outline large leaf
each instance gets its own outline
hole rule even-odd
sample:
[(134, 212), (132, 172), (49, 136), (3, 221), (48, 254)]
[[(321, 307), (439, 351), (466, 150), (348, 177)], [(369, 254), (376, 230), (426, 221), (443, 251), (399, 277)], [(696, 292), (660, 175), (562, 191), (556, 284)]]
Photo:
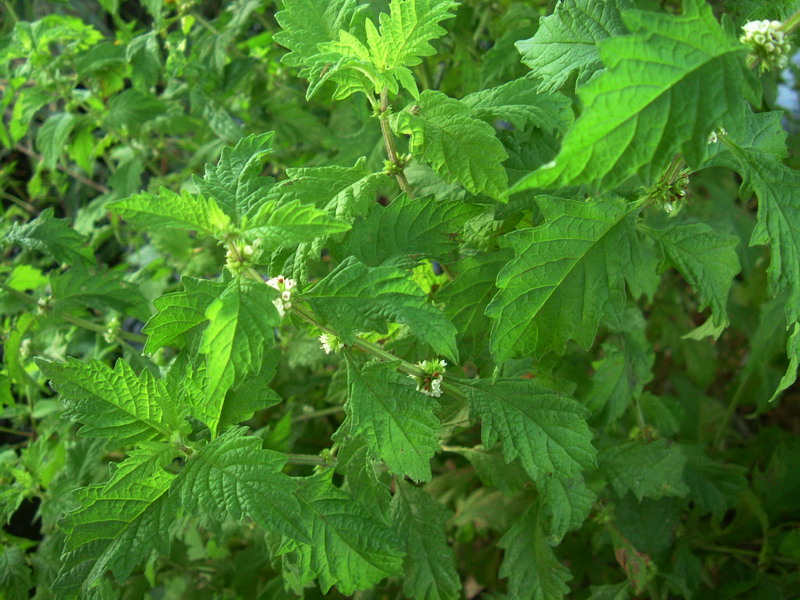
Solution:
[(207, 307), (205, 314), (210, 323), (203, 333), (200, 352), (207, 355), (206, 368), (208, 379), (207, 397), (217, 405), (221, 411), (225, 392), (244, 376), (260, 368), (265, 347), (271, 346), (274, 337), (272, 328), (280, 324), (280, 317), (273, 303), (277, 292), (266, 285), (241, 277), (231, 279), (223, 293)]
[(375, 363), (366, 366), (362, 369), (352, 363), (348, 368), (348, 400), (346, 406), (350, 415), (352, 435), (363, 434), (367, 442), (370, 456), (384, 461), (392, 473), (407, 476), (417, 481), (429, 481), (431, 477), (430, 460), (439, 447), (438, 432), (441, 424), (435, 414), (438, 404), (436, 400), (417, 391), (410, 379), (397, 373), (391, 364)]
[(286, 463), (285, 455), (269, 450), (262, 449), (262, 438), (245, 435), (246, 428), (237, 427), (230, 430), (192, 455), (177, 478), (172, 492), (178, 495), (185, 511), (194, 515), (198, 510), (211, 519), (224, 519), (225, 515), (241, 522), (245, 518), (249, 518), (266, 530), (276, 532), (302, 542), (311, 542), (309, 529), (301, 512), (300, 504), (295, 494), (298, 485), (292, 478), (281, 472)]
[(620, 13), (621, 9), (628, 10), (632, 8), (630, 0), (563, 0), (557, 4), (554, 14), (542, 19), (536, 33), (532, 38), (519, 41), (515, 44), (522, 57), (522, 62), (531, 68), (534, 76), (540, 80), (539, 87), (541, 91), (558, 91), (573, 73), (577, 71), (577, 83), (582, 86), (596, 71), (603, 69), (597, 43), (608, 38), (627, 33)]
[(437, 174), (450, 183), (457, 182), (473, 194), (485, 193), (494, 197), (499, 197), (506, 192), (507, 177), (501, 163), (508, 157), (502, 145), (495, 135), (493, 127), (473, 116), (470, 107), (463, 102), (449, 97), (439, 91), (425, 90), (413, 106), (399, 113), (393, 123), (396, 133), (410, 134), (409, 150), (414, 157), (429, 164)]
[(405, 324), (423, 341), (430, 344), (434, 351), (457, 362), (456, 330), (442, 312), (427, 302), (422, 290), (402, 271), (392, 267), (385, 266), (370, 268), (350, 256), (303, 297), (310, 302), (316, 314), (336, 331), (346, 343), (352, 343), (358, 330), (368, 330), (386, 333), (388, 321)]
[(273, 136), (272, 132), (262, 134), (251, 135), (240, 140), (234, 148), (227, 147), (223, 149), (217, 165), (207, 165), (203, 179), (194, 177), (194, 183), (205, 197), (214, 199), (219, 207), (229, 216), (234, 225), (244, 224), (242, 219), (254, 216), (274, 183), (274, 178), (261, 176), (264, 158), (272, 149), (271, 143)]
[[(610, 189), (637, 173), (647, 182), (656, 181), (676, 153), (681, 153), (692, 166), (704, 159), (709, 133), (721, 125), (736, 130), (743, 126), (746, 117), (743, 97), (756, 104), (760, 99), (760, 86), (745, 62), (746, 49), (716, 22), (710, 6), (702, 0), (685, 0), (683, 16), (628, 10), (621, 16), (633, 35), (612, 37), (600, 45), (601, 56), (608, 70), (578, 92), (586, 109), (565, 137), (560, 153), (553, 162), (518, 182), (515, 191), (535, 187), (549, 188), (586, 183)], [(705, 93), (709, 89), (717, 90), (714, 94)]]
[(443, 258), (456, 247), (455, 238), (466, 220), (480, 212), (479, 207), (456, 201), (440, 201), (430, 197), (412, 201), (402, 194), (386, 208), (376, 205), (368, 217), (362, 221), (357, 221), (343, 242), (341, 252), (342, 256), (354, 256), (370, 267), (392, 262), (402, 265), (425, 258)]
[(669, 445), (664, 439), (652, 442), (638, 441), (626, 442), (605, 448), (598, 457), (601, 472), (606, 475), (615, 492), (621, 497), (630, 491), (639, 501), (643, 498), (659, 499), (666, 496), (685, 496), (689, 490), (683, 478), (683, 470), (687, 460), (677, 445)]
[(108, 438), (108, 447), (117, 447), (155, 439), (169, 439), (172, 432), (178, 429), (172, 408), (172, 402), (162, 381), (158, 380), (145, 368), (138, 377), (124, 360), (118, 360), (113, 370), (99, 360), (83, 362), (70, 357), (63, 363), (37, 358), (37, 364), (59, 394), (66, 407), (64, 416), (83, 424), (79, 435)]
[(456, 561), (453, 549), (449, 546), (445, 532), (445, 523), (453, 515), (444, 506), (435, 500), (424, 490), (407, 484), (400, 480), (391, 504), (392, 521), (396, 531), (407, 543), (407, 554), (404, 564), (405, 577), (403, 584), (403, 591), (406, 596), (418, 600), (454, 600), (459, 597), (459, 592), (462, 586), (456, 567)]
[(267, 250), (294, 245), (299, 243), (312, 241), (316, 238), (346, 231), (350, 228), (350, 224), (332, 217), (325, 211), (317, 208), (313, 205), (295, 201), (287, 203), (278, 203), (274, 201), (268, 201), (261, 205), (258, 212), (249, 220), (243, 232), (245, 239), (260, 240), (263, 249)]
[(304, 516), (310, 524), (312, 535), (311, 544), (296, 543), (293, 556), (287, 559), (296, 561), (300, 583), (305, 586), (316, 578), (324, 594), (335, 584), (341, 594), (350, 595), (356, 590), (368, 589), (387, 576), (402, 574), (404, 544), (383, 521), (371, 515), (369, 511), (355, 502), (351, 496), (331, 484), (331, 471), (303, 480), (299, 494)]
[(506, 237), (515, 252), (515, 258), (501, 270), (496, 283), (500, 290), (486, 309), (486, 313), (493, 321), (491, 349), (500, 363), (508, 358), (532, 353), (539, 356), (551, 350), (562, 354), (568, 340), (574, 340), (587, 350), (593, 342), (601, 319), (607, 317), (618, 323), (625, 303), (625, 278), (634, 279), (638, 255), (638, 240), (635, 233), (632, 217), (638, 210), (638, 205), (613, 199), (601, 198), (586, 202), (539, 196), (538, 201), (545, 220), (544, 224), (534, 228), (514, 231)]
[(155, 231), (172, 228), (196, 231), (205, 236), (221, 236), (228, 228), (231, 219), (220, 208), (213, 198), (192, 195), (185, 190), (180, 195), (162, 187), (157, 195), (146, 192), (107, 205), (110, 210), (119, 214), (124, 218), (137, 226)]
[(465, 380), (472, 410), (482, 420), (481, 435), (484, 446), (491, 447), (499, 440), (503, 443), (503, 454), (507, 463), (518, 457), (526, 471), (535, 481), (548, 474), (563, 477), (571, 477), (594, 465), (596, 452), (591, 442), (592, 434), (586, 422), (589, 412), (575, 400), (527, 379), (499, 379), (494, 382), (490, 380)]

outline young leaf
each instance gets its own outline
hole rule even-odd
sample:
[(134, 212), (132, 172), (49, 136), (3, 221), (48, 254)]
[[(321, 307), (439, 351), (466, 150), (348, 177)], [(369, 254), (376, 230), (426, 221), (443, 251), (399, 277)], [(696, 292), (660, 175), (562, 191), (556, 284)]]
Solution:
[(265, 346), (271, 345), (273, 338), (273, 327), (280, 325), (280, 318), (273, 302), (276, 292), (267, 285), (236, 276), (228, 284), (223, 293), (206, 308), (205, 316), (210, 322), (203, 335), (199, 352), (207, 355), (207, 372), (208, 380), (207, 397), (213, 400), (221, 411), (225, 392), (246, 374), (253, 372), (261, 366)]
[(147, 353), (151, 353), (164, 346), (171, 345), (179, 348), (184, 346), (184, 335), (207, 320), (205, 313), (207, 309), (222, 293), (226, 288), (224, 283), (185, 277), (182, 280), (184, 291), (167, 294), (155, 299), (153, 303), (157, 311), (147, 322), (142, 331), (149, 336), (143, 350)]
[(280, 204), (273, 201), (269, 201), (262, 204), (256, 214), (248, 221), (241, 234), (248, 240), (261, 240), (263, 250), (269, 251), (279, 247), (286, 247), (303, 242), (311, 241), (316, 238), (346, 231), (350, 229), (350, 224), (332, 217), (326, 212), (308, 204), (303, 204), (298, 201)]
[(297, 543), (294, 549), (300, 580), (305, 586), (316, 578), (323, 593), (327, 593), (334, 584), (343, 595), (350, 595), (356, 590), (368, 589), (387, 576), (403, 574), (404, 544), (383, 521), (377, 520), (366, 510), (354, 502), (351, 496), (333, 485), (330, 479), (333, 471), (328, 471), (302, 481), (299, 495), (304, 516), (310, 524), (312, 539), (311, 544)]
[(422, 341), (429, 343), (435, 352), (457, 362), (456, 329), (446, 318), (442, 312), (427, 302), (420, 288), (401, 271), (392, 267), (385, 266), (369, 268), (353, 257), (348, 257), (310, 291), (302, 296), (311, 303), (316, 314), (339, 333), (346, 343), (352, 343), (357, 331), (369, 330), (387, 333), (386, 322), (405, 323)]
[(175, 446), (166, 444), (154, 444), (130, 454), (118, 467), (108, 482), (79, 489), (75, 494), (82, 507), (67, 515), (60, 525), (68, 534), (60, 571), (52, 587), (60, 599), (83, 597), (109, 569), (120, 582), (125, 580), (134, 568), (148, 556), (152, 549), (157, 549), (162, 555), (169, 555), (170, 542), (177, 520), (177, 505), (169, 502), (167, 492), (175, 476), (164, 471), (162, 466), (174, 456)]
[(84, 424), (78, 434), (89, 437), (108, 438), (107, 447), (118, 447), (156, 439), (168, 439), (178, 428), (172, 408), (172, 402), (162, 381), (158, 380), (146, 369), (137, 377), (129, 365), (122, 359), (118, 360), (113, 370), (99, 360), (84, 362), (69, 357), (64, 364), (39, 358), (37, 364), (59, 394), (66, 407), (64, 416)]
[(670, 225), (662, 229), (650, 228), (646, 230), (659, 244), (667, 260), (679, 271), (700, 297), (699, 311), (710, 305), (711, 309), (710, 320), (715, 328), (725, 328), (729, 322), (726, 309), (728, 296), (734, 277), (741, 270), (735, 248), (739, 240), (738, 236), (719, 233), (703, 222), (690, 224)]
[(63, 152), (70, 134), (76, 123), (76, 116), (70, 113), (57, 113), (52, 115), (42, 124), (37, 133), (36, 145), (43, 157), (43, 163), (45, 167), (51, 170), (55, 168), (58, 160)]
[(170, 494), (177, 494), (184, 509), (190, 514), (195, 514), (198, 510), (210, 518), (219, 520), (227, 515), (240, 523), (246, 516), (266, 530), (274, 531), (300, 542), (310, 542), (309, 530), (296, 495), (297, 485), (293, 479), (281, 472), (286, 462), (286, 457), (278, 452), (262, 449), (262, 438), (245, 435), (247, 428), (237, 427), (226, 432), (191, 456), (177, 478)]
[(562, 133), (573, 123), (573, 115), (570, 101), (566, 96), (557, 93), (543, 94), (537, 92), (537, 85), (535, 81), (527, 78), (521, 78), (507, 82), (497, 87), (475, 92), (464, 97), (461, 101), (471, 108), (474, 116), (493, 123), (497, 120), (509, 121), (515, 129), (522, 130), (526, 125), (531, 124), (551, 133)]
[(39, 251), (48, 256), (56, 262), (74, 265), (91, 265), (96, 263), (92, 251), (84, 246), (84, 238), (71, 227), (66, 219), (54, 219), (54, 209), (50, 207), (43, 210), (35, 219), (24, 225), (13, 223), (0, 243), (3, 247), (18, 245), (26, 249)]
[(417, 391), (409, 379), (397, 373), (390, 363), (372, 363), (360, 369), (357, 365), (348, 364), (348, 396), (347, 407), (351, 423), (351, 435), (364, 434), (371, 457), (384, 461), (392, 473), (407, 476), (416, 481), (429, 481), (431, 477), (430, 460), (439, 448), (438, 433), (441, 424), (435, 414), (438, 404), (436, 400)]
[(560, 600), (570, 591), (567, 583), (571, 578), (569, 571), (557, 558), (550, 547), (543, 529), (541, 512), (535, 503), (520, 516), (498, 542), (498, 546), (505, 549), (505, 555), (499, 573), (500, 577), (507, 577), (510, 596), (522, 600)]
[[(685, 0), (683, 16), (629, 10), (622, 13), (624, 23), (634, 34), (610, 38), (600, 45), (601, 56), (608, 69), (603, 75), (578, 91), (586, 109), (565, 137), (561, 150), (555, 161), (526, 177), (515, 185), (514, 191), (537, 187), (547, 188), (586, 183), (610, 189), (637, 173), (648, 183), (659, 177), (676, 153), (680, 152), (692, 166), (699, 164), (706, 152), (708, 134), (721, 124), (734, 129), (743, 126), (746, 116), (743, 98), (758, 104), (761, 86), (744, 61), (745, 48), (717, 23), (710, 6), (702, 0)], [(700, 93), (704, 89), (719, 90), (716, 94)], [(693, 110), (684, 110), (689, 102)]]
[(538, 90), (554, 92), (561, 88), (573, 73), (577, 72), (577, 86), (583, 85), (598, 71), (602, 69), (598, 44), (607, 38), (622, 35), (627, 32), (623, 23), (620, 11), (634, 8), (629, 0), (564, 0), (557, 4), (553, 14), (540, 20), (539, 29), (532, 38), (519, 41), (515, 44), (522, 57), (522, 62), (532, 69), (532, 75), (541, 80)]
[(473, 116), (469, 106), (438, 91), (425, 90), (414, 105), (399, 113), (393, 121), (393, 128), (397, 134), (410, 134), (409, 150), (414, 157), (429, 164), (437, 174), (450, 183), (458, 182), (473, 194), (485, 193), (495, 198), (501, 197), (507, 189), (507, 177), (501, 163), (508, 157), (502, 145), (495, 135), (494, 128)]
[(407, 554), (403, 565), (405, 576), (403, 584), (403, 593), (408, 597), (417, 600), (454, 600), (459, 597), (459, 592), (462, 586), (456, 567), (456, 560), (452, 549), (448, 544), (444, 529), (446, 521), (452, 516), (449, 510), (435, 500), (425, 490), (406, 484), (400, 479), (391, 506), (392, 520), (395, 530), (407, 543)]
[(656, 500), (666, 496), (683, 497), (690, 491), (683, 479), (683, 471), (686, 459), (677, 445), (670, 446), (665, 440), (651, 442), (637, 441), (625, 442), (605, 448), (598, 456), (600, 471), (607, 476), (614, 490), (620, 497), (631, 491), (639, 501), (646, 497)]
[(635, 277), (638, 241), (631, 216), (638, 212), (639, 205), (610, 198), (600, 198), (587, 202), (539, 196), (538, 202), (545, 219), (544, 224), (534, 228), (514, 231), (506, 237), (515, 252), (515, 258), (500, 271), (497, 281), (500, 290), (486, 309), (486, 313), (493, 321), (491, 345), (498, 364), (511, 357), (532, 353), (538, 357), (551, 350), (562, 354), (567, 341), (573, 339), (586, 350), (593, 342), (601, 319), (605, 316), (618, 323), (625, 303), (625, 279)]
[(594, 465), (596, 452), (591, 442), (592, 434), (586, 422), (589, 412), (576, 401), (568, 396), (553, 391), (529, 379), (499, 379), (495, 381), (479, 380), (461, 380), (468, 385), (467, 392), (473, 412), (482, 420), (481, 436), (484, 446), (490, 449), (499, 439), (503, 444), (503, 454), (507, 463), (518, 457), (530, 477), (538, 482), (544, 475), (554, 475), (558, 477), (571, 477)]
[(480, 212), (479, 207), (461, 202), (440, 201), (433, 198), (410, 200), (402, 194), (387, 207), (376, 205), (368, 217), (355, 223), (352, 230), (342, 242), (340, 253), (343, 257), (354, 256), (368, 266), (395, 263), (402, 267), (424, 258), (443, 258), (456, 247), (454, 238), (466, 221)]
[(180, 195), (162, 187), (157, 195), (147, 192), (139, 194), (111, 203), (107, 207), (138, 227), (150, 230), (169, 229), (173, 228), (196, 231), (204, 236), (219, 236), (226, 231), (230, 224), (230, 219), (219, 207), (213, 197), (194, 196), (184, 189)]
[(227, 147), (223, 149), (217, 165), (207, 165), (203, 179), (195, 177), (194, 182), (203, 196), (214, 199), (218, 205), (230, 218), (234, 225), (239, 225), (245, 217), (251, 218), (257, 213), (264, 198), (274, 183), (274, 178), (261, 176), (264, 157), (272, 151), (272, 132), (251, 135), (240, 140), (234, 148)]

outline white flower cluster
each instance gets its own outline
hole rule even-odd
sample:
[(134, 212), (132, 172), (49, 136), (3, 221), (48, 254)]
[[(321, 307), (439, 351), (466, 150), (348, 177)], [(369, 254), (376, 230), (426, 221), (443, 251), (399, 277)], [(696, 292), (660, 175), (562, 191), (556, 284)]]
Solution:
[(423, 376), (408, 375), (415, 381), (417, 385), (416, 389), (423, 394), (437, 398), (442, 395), (442, 391), (441, 387), (444, 373), (447, 363), (443, 360), (425, 360), (415, 364), (424, 372)]
[(266, 280), (266, 284), (280, 292), (280, 297), (274, 300), (273, 303), (278, 311), (279, 315), (283, 317), (286, 311), (292, 308), (291, 298), (292, 296), (292, 291), (296, 286), (296, 281), (280, 275)]
[(780, 28), (783, 24), (779, 21), (761, 20), (747, 22), (742, 28), (744, 33), (740, 36), (740, 41), (751, 48), (755, 56), (762, 61), (762, 69), (781, 68), (787, 67), (791, 46), (784, 33)]
[(322, 348), (326, 354), (335, 353), (345, 345), (342, 342), (339, 338), (331, 334), (324, 333), (318, 337)]

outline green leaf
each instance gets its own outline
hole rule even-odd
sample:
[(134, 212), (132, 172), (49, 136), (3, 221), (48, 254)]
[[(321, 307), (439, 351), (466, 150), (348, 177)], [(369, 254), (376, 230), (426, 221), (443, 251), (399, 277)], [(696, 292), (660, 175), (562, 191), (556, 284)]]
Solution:
[(539, 357), (550, 350), (563, 354), (567, 341), (573, 340), (587, 350), (593, 342), (601, 319), (605, 317), (618, 324), (625, 305), (625, 279), (633, 279), (638, 259), (638, 240), (634, 228), (633, 216), (638, 212), (640, 205), (609, 198), (600, 198), (587, 202), (540, 196), (536, 198), (546, 223), (534, 228), (514, 231), (506, 236), (515, 253), (515, 258), (500, 271), (497, 281), (500, 290), (486, 309), (486, 313), (493, 321), (491, 345), (498, 364), (511, 357), (531, 354)]
[(509, 121), (517, 130), (522, 130), (528, 123), (552, 133), (562, 133), (574, 122), (570, 99), (559, 93), (543, 94), (537, 92), (537, 83), (532, 79), (523, 78), (513, 80), (496, 87), (472, 93), (463, 98), (462, 102), (470, 107), (474, 116), (488, 121), (493, 124), (497, 120)]
[(429, 481), (431, 477), (430, 460), (439, 448), (438, 433), (441, 425), (435, 414), (438, 404), (436, 400), (417, 391), (410, 379), (397, 373), (392, 365), (387, 363), (374, 363), (361, 368), (353, 364), (348, 365), (348, 400), (346, 405), (351, 423), (351, 435), (363, 434), (367, 442), (370, 456), (384, 461), (392, 473), (407, 476), (416, 481)]
[(559, 477), (571, 477), (594, 465), (596, 452), (591, 442), (592, 434), (586, 422), (589, 412), (574, 399), (527, 379), (499, 379), (495, 380), (462, 380), (468, 385), (467, 392), (472, 410), (482, 421), (481, 436), (484, 447), (491, 448), (499, 439), (503, 444), (503, 454), (507, 463), (518, 457), (526, 471), (537, 482), (545, 475), (555, 475)]
[(417, 600), (454, 600), (460, 597), (459, 592), (462, 586), (456, 567), (456, 560), (453, 550), (448, 544), (445, 532), (445, 523), (453, 514), (422, 489), (407, 484), (399, 480), (391, 505), (392, 522), (396, 532), (407, 542), (407, 553), (403, 568), (404, 573), (403, 592), (407, 597)]
[[(145, 34), (139, 35), (130, 40), (126, 48), (126, 60), (131, 66), (131, 77), (135, 88), (146, 91), (153, 87), (158, 81), (163, 67), (159, 42), (156, 30)], [(116, 9), (110, 12), (116, 13)]]
[(69, 357), (64, 364), (39, 358), (37, 364), (59, 394), (66, 408), (63, 416), (84, 424), (78, 433), (83, 436), (108, 438), (107, 447), (118, 447), (156, 439), (169, 439), (172, 432), (178, 430), (172, 411), (172, 402), (162, 380), (156, 380), (148, 370), (143, 370), (138, 377), (124, 360), (118, 360), (113, 370), (99, 360), (82, 361)]
[(246, 435), (246, 428), (238, 427), (228, 431), (192, 455), (179, 475), (170, 493), (178, 495), (185, 512), (195, 515), (198, 511), (215, 520), (221, 520), (228, 516), (239, 522), (249, 518), (266, 530), (276, 532), (301, 542), (310, 542), (310, 530), (301, 512), (300, 503), (295, 495), (297, 484), (292, 478), (281, 472), (286, 463), (286, 456), (274, 451), (262, 449), (262, 438)]
[(94, 256), (91, 250), (83, 246), (85, 239), (77, 232), (71, 228), (67, 220), (54, 218), (54, 209), (50, 207), (42, 211), (35, 219), (24, 225), (12, 224), (2, 241), (2, 246), (18, 245), (29, 250), (36, 250), (46, 255), (56, 262), (77, 265), (95, 264)]
[(566, 583), (572, 578), (569, 571), (556, 557), (547, 541), (538, 507), (535, 503), (520, 516), (498, 542), (498, 546), (506, 551), (499, 572), (499, 577), (508, 577), (508, 589), (510, 597), (522, 600), (561, 600), (571, 590)]
[(473, 194), (485, 193), (497, 199), (507, 191), (507, 177), (501, 163), (508, 157), (502, 145), (495, 135), (494, 128), (473, 116), (469, 106), (438, 91), (426, 90), (420, 96), (416, 104), (397, 114), (392, 126), (397, 134), (410, 134), (409, 150), (414, 157), (429, 164), (437, 174), (450, 183), (457, 182)]
[(548, 533), (550, 545), (557, 545), (562, 541), (567, 532), (580, 528), (583, 523), (589, 515), (597, 498), (596, 494), (587, 485), (582, 476), (572, 477), (568, 479), (551, 476), (546, 476), (539, 480), (541, 510), (545, 525), (544, 530)]
[(153, 303), (157, 310), (147, 322), (142, 330), (148, 337), (144, 350), (147, 353), (152, 353), (164, 346), (171, 345), (177, 347), (183, 347), (185, 343), (184, 336), (199, 325), (207, 321), (206, 310), (222, 293), (226, 286), (222, 283), (188, 277), (181, 278), (185, 291), (167, 294), (155, 299)]
[(370, 268), (353, 257), (348, 257), (333, 271), (303, 296), (312, 306), (315, 313), (338, 333), (346, 343), (353, 343), (357, 332), (363, 330), (387, 333), (386, 322), (405, 323), (421, 341), (429, 343), (435, 352), (457, 362), (456, 330), (442, 312), (427, 302), (421, 289), (403, 272), (393, 267), (385, 266)]
[(29, 598), (29, 592), (33, 585), (32, 575), (30, 567), (26, 564), (25, 555), (21, 548), (11, 545), (7, 545), (0, 550), (0, 589), (4, 590), (6, 600), (21, 600)]
[(495, 252), (480, 253), (466, 258), (453, 265), (451, 271), (455, 273), (455, 278), (443, 287), (436, 297), (438, 302), (443, 302), (445, 315), (450, 319), (459, 332), (459, 346), (461, 351), (473, 356), (483, 351), (483, 337), (489, 333), (490, 320), (484, 313), (485, 307), (497, 292), (495, 284), (499, 270), (512, 258), (512, 254), (508, 249)]
[(167, 106), (164, 102), (150, 95), (134, 89), (128, 89), (112, 97), (108, 103), (108, 111), (105, 117), (105, 126), (111, 129), (128, 129), (133, 135), (137, 135), (143, 124), (162, 115), (166, 112)]
[(717, 135), (715, 140), (710, 138), (708, 146), (708, 157), (701, 167), (722, 166), (739, 172), (742, 166), (734, 149), (724, 142), (727, 140), (734, 142), (736, 147), (742, 150), (762, 152), (779, 160), (784, 159), (788, 154), (786, 145), (787, 133), (782, 124), (784, 111), (778, 111), (759, 113), (753, 113), (752, 109), (748, 103), (746, 109), (746, 119), (740, 131), (726, 131), (722, 136)]
[(382, 520), (378, 520), (365, 509), (357, 504), (350, 495), (335, 487), (330, 481), (331, 471), (302, 480), (299, 495), (304, 516), (310, 524), (312, 539), (311, 544), (297, 543), (289, 560), (296, 560), (301, 583), (305, 585), (317, 579), (324, 595), (335, 585), (341, 594), (350, 595), (356, 590), (368, 589), (387, 576), (402, 574), (404, 547), (403, 543)]
[(689, 446), (683, 445), (681, 449), (687, 460), (684, 470), (685, 482), (691, 490), (691, 499), (699, 515), (711, 514), (720, 520), (727, 510), (735, 507), (741, 492), (748, 488), (747, 471), (743, 466), (732, 464), (726, 464), (713, 460), (707, 456), (703, 448), (699, 446)]
[(213, 199), (217, 204), (231, 219), (235, 227), (243, 222), (244, 217), (252, 218), (258, 211), (262, 202), (274, 183), (274, 178), (261, 176), (265, 156), (273, 150), (271, 144), (274, 133), (269, 132), (263, 134), (251, 135), (240, 140), (234, 148), (227, 147), (223, 149), (217, 165), (206, 165), (205, 173), (202, 179), (195, 177), (194, 182), (203, 196)]
[(280, 350), (276, 349), (265, 350), (265, 357), (260, 370), (246, 379), (240, 384), (228, 392), (221, 412), (219, 416), (218, 430), (222, 431), (229, 426), (237, 424), (252, 418), (254, 413), (280, 403), (282, 399), (269, 385), (275, 374), (281, 354)]
[(479, 207), (455, 201), (442, 201), (431, 198), (410, 200), (402, 194), (387, 207), (375, 205), (369, 216), (354, 223), (352, 230), (342, 242), (340, 254), (344, 257), (354, 256), (368, 266), (394, 263), (402, 267), (425, 258), (445, 258), (456, 246), (455, 237), (468, 219), (481, 212)]
[(15, 143), (25, 136), (36, 113), (44, 106), (53, 100), (52, 93), (46, 90), (35, 87), (22, 88), (14, 106), (11, 119), (9, 123), (9, 131), (12, 141)]
[(74, 114), (66, 113), (56, 113), (49, 116), (39, 129), (37, 133), (36, 145), (43, 157), (43, 163), (46, 169), (54, 169), (67, 144), (67, 140), (77, 120)]
[(608, 479), (615, 492), (621, 497), (630, 491), (640, 501), (644, 498), (658, 499), (668, 496), (683, 497), (690, 491), (683, 478), (683, 470), (686, 463), (686, 458), (677, 445), (670, 445), (667, 441), (659, 440), (651, 442), (637, 441), (625, 442), (605, 448), (600, 452), (598, 459), (600, 470)]
[(220, 411), (225, 392), (244, 376), (260, 368), (265, 347), (273, 343), (273, 327), (280, 325), (280, 317), (272, 301), (278, 293), (267, 285), (239, 277), (231, 280), (222, 294), (206, 308), (205, 316), (210, 322), (203, 335), (199, 352), (207, 355), (207, 373), (209, 380), (207, 396), (218, 400)]
[(114, 310), (124, 315), (132, 316), (143, 321), (147, 319), (150, 313), (147, 301), (137, 286), (123, 280), (117, 273), (78, 267), (74, 267), (65, 273), (51, 275), (50, 279), (53, 301), (52, 309), (56, 314), (78, 308), (89, 308), (99, 310)]
[(108, 204), (107, 208), (137, 226), (147, 230), (181, 229), (195, 231), (206, 236), (219, 236), (226, 232), (230, 224), (230, 220), (213, 199), (192, 195), (184, 189), (180, 195), (162, 187), (157, 195), (146, 192)]
[(242, 234), (247, 240), (260, 240), (263, 249), (268, 251), (280, 247), (286, 247), (300, 243), (312, 241), (316, 238), (350, 230), (350, 224), (331, 217), (328, 213), (309, 204), (304, 204), (298, 201), (283, 203), (268, 201), (261, 205), (259, 210), (245, 225)]
[[(636, 173), (648, 183), (660, 177), (676, 153), (681, 153), (690, 165), (698, 165), (706, 154), (708, 134), (721, 125), (735, 130), (744, 125), (746, 117), (744, 98), (755, 104), (759, 102), (760, 86), (743, 59), (747, 49), (717, 23), (710, 6), (702, 0), (685, 0), (683, 16), (627, 10), (622, 19), (633, 34), (611, 38), (600, 44), (601, 56), (607, 67), (606, 73), (578, 91), (586, 109), (566, 135), (560, 153), (553, 162), (518, 182), (513, 192), (533, 187), (547, 188), (586, 183), (610, 190)], [(716, 94), (700, 93), (706, 89), (716, 89)], [(694, 110), (685, 110), (689, 102)]]
[(700, 297), (700, 311), (709, 306), (712, 310), (710, 320), (715, 328), (726, 328), (729, 322), (727, 315), (727, 299), (734, 278), (741, 270), (735, 248), (739, 240), (738, 236), (717, 232), (705, 223), (690, 223), (692, 224), (670, 225), (660, 229), (650, 228), (646, 230), (659, 244), (665, 257), (683, 276)]
[(127, 459), (119, 465), (108, 482), (79, 489), (75, 494), (82, 507), (67, 515), (60, 523), (67, 535), (60, 571), (52, 587), (60, 599), (84, 597), (105, 573), (110, 569), (119, 582), (123, 582), (135, 567), (155, 549), (164, 555), (169, 555), (170, 541), (177, 524), (177, 506), (169, 502), (167, 492), (175, 476), (164, 471), (162, 466), (175, 456), (175, 447), (170, 444), (154, 444), (131, 453)]
[(789, 361), (786, 372), (782, 377), (777, 387), (770, 398), (769, 402), (773, 402), (782, 392), (786, 390), (794, 384), (797, 378), (798, 365), (800, 365), (800, 323), (794, 323), (793, 327), (787, 342), (787, 354)]
[(537, 32), (532, 38), (519, 41), (515, 44), (522, 57), (522, 62), (532, 69), (532, 75), (540, 80), (539, 90), (554, 92), (561, 88), (572, 74), (577, 72), (577, 86), (583, 85), (598, 71), (603, 68), (598, 47), (600, 41), (627, 33), (620, 11), (634, 8), (629, 0), (564, 0), (558, 3), (553, 14), (541, 20)]
[(410, 67), (422, 63), (421, 57), (432, 56), (436, 52), (430, 42), (446, 34), (446, 30), (439, 26), (440, 22), (454, 17), (453, 11), (459, 4), (452, 0), (391, 0), (389, 14), (381, 13), (379, 17), (380, 27), (377, 31), (372, 22), (367, 20), (367, 34), (373, 61), (380, 70), (388, 70), (398, 67)]

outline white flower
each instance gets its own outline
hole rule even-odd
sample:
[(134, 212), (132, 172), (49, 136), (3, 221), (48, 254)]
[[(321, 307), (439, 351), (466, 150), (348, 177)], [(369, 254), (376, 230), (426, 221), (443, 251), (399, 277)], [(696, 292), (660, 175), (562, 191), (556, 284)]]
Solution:
[(343, 345), (342, 341), (337, 337), (331, 334), (324, 333), (318, 337), (321, 344), (322, 349), (328, 354), (337, 352)]
[(296, 281), (280, 275), (266, 280), (267, 285), (280, 292), (280, 298), (273, 301), (280, 316), (283, 317), (286, 311), (292, 308), (291, 300), (292, 296), (291, 290), (296, 287)]
[(413, 375), (409, 375), (416, 383), (416, 390), (426, 395), (438, 398), (442, 395), (442, 384), (444, 372), (447, 364), (445, 360), (423, 360), (415, 365), (425, 373), (421, 376)]
[(761, 61), (762, 69), (783, 68), (787, 66), (791, 49), (790, 43), (781, 29), (782, 25), (780, 21), (761, 20), (748, 22), (742, 27), (743, 33), (740, 37), (740, 42), (750, 47), (753, 55)]

